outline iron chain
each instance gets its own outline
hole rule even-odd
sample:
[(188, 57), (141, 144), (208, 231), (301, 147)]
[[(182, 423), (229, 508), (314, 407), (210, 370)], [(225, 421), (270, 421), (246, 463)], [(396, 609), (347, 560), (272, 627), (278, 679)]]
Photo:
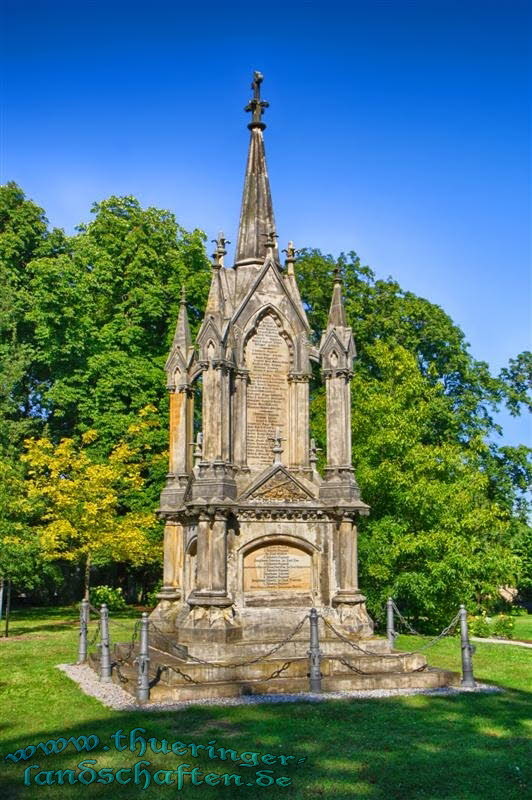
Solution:
[[(280, 642), (269, 651), (247, 661), (231, 663), (211, 662), (189, 654), (187, 655), (187, 659), (206, 666), (220, 668), (233, 668), (246, 666), (254, 664), (274, 654), (295, 637), (299, 632), (308, 618), (308, 613), (301, 620), (295, 628)], [(154, 623), (150, 621), (150, 624), (166, 643), (171, 645), (174, 649), (174, 643), (161, 632)]]
[(420, 636), (419, 632), (417, 632), (405, 618), (401, 613), (393, 600), (392, 601), (392, 606), (400, 621), (407, 629), (412, 635)]
[(340, 639), (354, 649), (366, 655), (389, 658), (401, 658), (406, 655), (410, 655), (411, 653), (392, 654), (380, 653), (366, 650), (350, 640), (337, 630), (323, 615), (319, 614), (325, 625)]

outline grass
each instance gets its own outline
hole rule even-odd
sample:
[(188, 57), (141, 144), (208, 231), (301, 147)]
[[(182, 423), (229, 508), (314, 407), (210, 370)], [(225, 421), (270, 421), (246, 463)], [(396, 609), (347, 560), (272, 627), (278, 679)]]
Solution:
[(513, 637), (515, 639), (527, 640), (532, 642), (532, 615), (527, 614), (527, 615), (513, 617), (515, 625)]
[[(318, 798), (377, 800), (517, 800), (526, 797), (532, 759), (530, 749), (531, 716), (529, 682), (532, 653), (524, 648), (477, 643), (475, 670), (477, 677), (506, 688), (501, 694), (465, 694), (453, 697), (419, 696), (364, 700), (232, 707), (198, 706), (176, 712), (152, 713), (111, 711), (83, 693), (54, 665), (75, 660), (77, 643), (76, 609), (31, 609), (14, 612), (10, 640), (0, 640), (0, 756), (51, 738), (96, 734), (103, 745), (115, 731), (144, 727), (148, 736), (204, 744), (216, 739), (216, 746), (306, 759), (301, 763), (265, 765), (256, 769), (272, 769), (274, 777), (290, 777), (291, 786), (246, 786), (254, 779), (255, 769), (208, 758), (147, 753), (142, 758), (151, 762), (150, 771), (174, 769), (181, 760), (206, 772), (242, 774), (245, 786), (194, 786), (187, 782), (184, 787), (151, 785), (146, 791), (135, 785), (104, 784), (51, 786), (23, 785), (23, 768), (37, 762), (43, 770), (72, 769), (83, 759), (96, 758), (96, 769), (127, 767), (140, 760), (140, 755), (114, 749), (75, 754), (70, 747), (58, 755), (46, 756), (38, 752), (29, 761), (12, 764), (1, 760), (0, 796), (6, 800), (96, 798), (116, 800), (145, 797), (154, 800), (169, 798), (232, 798), (241, 796), (308, 800)], [(446, 639), (428, 651), (430, 664), (459, 669), (459, 645), (456, 639)], [(400, 637), (398, 647), (412, 650), (421, 643), (416, 637)], [(132, 611), (119, 614), (117, 622), (132, 629)]]

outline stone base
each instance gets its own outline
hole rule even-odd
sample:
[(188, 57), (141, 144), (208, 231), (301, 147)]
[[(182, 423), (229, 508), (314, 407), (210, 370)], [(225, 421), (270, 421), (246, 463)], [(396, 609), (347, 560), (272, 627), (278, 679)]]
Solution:
[[(150, 647), (151, 701), (165, 700), (180, 701), (186, 700), (233, 697), (256, 694), (283, 694), (309, 691), (309, 658), (281, 650), (273, 657), (243, 666), (230, 666), (253, 658), (253, 653), (241, 652), (239, 645), (232, 647), (233, 660), (223, 667), (205, 665)], [(338, 649), (333, 642), (324, 642), (324, 649), (331, 651), (321, 659), (322, 691), (327, 692), (384, 689), (434, 688), (460, 685), (460, 674), (449, 671), (427, 667), (425, 657), (418, 653), (401, 654), (390, 651), (385, 640), (374, 639), (364, 643), (366, 647), (372, 647), (376, 654), (371, 656), (345, 651), (347, 646), (337, 654), (347, 663), (342, 663), (332, 653)], [(120, 664), (120, 675), (113, 669), (113, 681), (134, 695), (136, 690), (137, 670), (132, 662), (136, 652), (125, 663)], [(125, 657), (129, 650), (128, 645), (116, 645), (114, 657)], [(99, 666), (97, 654), (90, 654), (89, 663), (97, 671)], [(264, 651), (264, 644), (259, 648)]]
[[(180, 644), (215, 645), (225, 642), (232, 643), (237, 641), (250, 642), (276, 643), (291, 634), (308, 611), (309, 604), (303, 607), (299, 605), (281, 606), (260, 604), (237, 608), (226, 598), (210, 598), (193, 595), (185, 602), (180, 600), (172, 602), (163, 598), (150, 617), (156, 627)], [(317, 609), (341, 634), (355, 639), (373, 637), (373, 624), (367, 612), (363, 595), (358, 594), (333, 598), (333, 607), (323, 607)], [(304, 639), (308, 647), (308, 622), (296, 639)], [(231, 660), (231, 648), (221, 654), (218, 647), (216, 658), (222, 657)], [(331, 635), (320, 620), (320, 637)]]
[[(189, 700), (204, 698), (231, 697), (248, 694), (305, 692), (309, 690), (309, 624), (307, 619), (295, 635), (291, 635), (306, 613), (306, 608), (244, 608), (237, 612), (233, 607), (205, 607), (162, 601), (151, 615), (154, 626), (150, 633), (151, 700)], [(373, 689), (432, 688), (459, 684), (459, 674), (429, 667), (422, 653), (401, 653), (391, 650), (386, 638), (372, 637), (373, 627), (365, 608), (364, 597), (357, 593), (353, 597), (337, 596), (334, 607), (320, 608), (319, 634), (323, 691)], [(126, 690), (135, 694), (137, 646), (132, 654), (128, 646), (117, 644), (113, 661), (119, 659), (121, 677), (113, 671), (113, 680), (121, 682), (125, 676), (128, 683), (120, 683)], [(344, 638), (339, 638), (323, 621), (328, 621)], [(91, 664), (97, 668), (97, 655), (90, 654)]]

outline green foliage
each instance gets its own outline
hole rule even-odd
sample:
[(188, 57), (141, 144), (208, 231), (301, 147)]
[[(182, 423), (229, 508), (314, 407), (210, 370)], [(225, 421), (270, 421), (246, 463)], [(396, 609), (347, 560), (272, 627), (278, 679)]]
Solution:
[(85, 585), (88, 590), (90, 565), (120, 561), (138, 565), (149, 563), (160, 556), (160, 551), (149, 531), (156, 526), (153, 512), (135, 511), (127, 500), (142, 488), (141, 466), (133, 449), (125, 441), (118, 441), (105, 462), (96, 460), (89, 447), (98, 438), (95, 430), (83, 433), (79, 446), (73, 439), (62, 438), (56, 446), (48, 437), (26, 440), (26, 452), (21, 457), (28, 467), (24, 498), (28, 512), (39, 517), (34, 528), (44, 560), (64, 560), (84, 563), (86, 572)]
[(481, 615), (469, 617), (468, 622), (470, 635), (486, 638), (493, 637), (499, 637), (509, 639), (513, 638), (515, 625), (513, 617), (507, 614), (499, 614), (491, 617), (481, 614)]
[(107, 605), (108, 609), (112, 611), (121, 610), (126, 607), (126, 602), (120, 587), (115, 588), (105, 585), (102, 585), (91, 588), (90, 593), (90, 601), (92, 605), (98, 608), (103, 604)]
[[(372, 514), (360, 524), (360, 580), (373, 615), (379, 616), (390, 593), (418, 626), (427, 618), (436, 626), (449, 620), (461, 601), (471, 608), (490, 610), (497, 603), (499, 585), (516, 585), (523, 595), (532, 588), (531, 535), (527, 489), (532, 481), (532, 467), (528, 447), (499, 447), (494, 412), (504, 404), (515, 414), (531, 403), (527, 394), (532, 354), (518, 354), (497, 377), (471, 356), (462, 332), (441, 308), (407, 291), (390, 278), (382, 281), (352, 253), (335, 258), (307, 249), (296, 261), (299, 286), (317, 342), (326, 324), (334, 268), (338, 266), (343, 278), (347, 318), (354, 332), (358, 353), (353, 381), (353, 457), (358, 481)], [(121, 490), (114, 523), (129, 514), (153, 514), (167, 467), (167, 399), (164, 366), (176, 322), (181, 285), (185, 285), (193, 333), (201, 320), (210, 281), (210, 270), (204, 249), (204, 233), (184, 231), (170, 212), (144, 208), (132, 197), (111, 197), (93, 207), (93, 219), (70, 237), (49, 228), (44, 214), (14, 183), (0, 188), (0, 262), (3, 294), (0, 300), (0, 452), (4, 481), (0, 493), (0, 543), (11, 556), (0, 556), (0, 568), (31, 577), (42, 554), (43, 497), (21, 507), (21, 485), (29, 480), (19, 459), (24, 438), (49, 442), (50, 454), (66, 439), (75, 451), (90, 430), (99, 435), (81, 445), (90, 464), (103, 467), (120, 442), (129, 449), (139, 482)], [(312, 379), (311, 431), (325, 458), (325, 398), (317, 370)], [(147, 525), (144, 535), (151, 549), (159, 547), (160, 527)], [(108, 535), (105, 558), (119, 557)]]
[(490, 620), (490, 626), (493, 631), (493, 635), (509, 639), (513, 638), (515, 625), (514, 619), (510, 615), (500, 614)]
[(468, 617), (468, 628), (470, 636), (475, 636), (485, 638), (491, 637), (493, 633), (487, 618), (484, 614)]
[(158, 604), (159, 600), (157, 596), (161, 590), (163, 582), (160, 579), (156, 584), (154, 588), (147, 594), (146, 600), (146, 604), (150, 607), (154, 608)]
[[(462, 332), (439, 307), (402, 289), (392, 280), (376, 280), (372, 270), (362, 265), (354, 252), (335, 259), (313, 250), (303, 252), (296, 265), (300, 288), (312, 328), (320, 332), (326, 324), (333, 268), (338, 266), (343, 277), (346, 314), (354, 333), (358, 354), (352, 386), (352, 424), (354, 465), (364, 500), (371, 505), (371, 515), (360, 524), (360, 583), (368, 597), (369, 608), (376, 618), (382, 618), (387, 596), (393, 595), (401, 609), (413, 617), (417, 627), (444, 625), (463, 601), (471, 608), (488, 609), (497, 603), (499, 585), (528, 586), (531, 579), (527, 490), (532, 480), (531, 451), (525, 447), (499, 447), (494, 441), (498, 431), (492, 415), (503, 401), (516, 413), (526, 400), (524, 373), (528, 354), (519, 355), (510, 371), (505, 370), (495, 379), (486, 365), (471, 358)], [(315, 380), (311, 405), (311, 431), (325, 452), (325, 398), (322, 386)]]

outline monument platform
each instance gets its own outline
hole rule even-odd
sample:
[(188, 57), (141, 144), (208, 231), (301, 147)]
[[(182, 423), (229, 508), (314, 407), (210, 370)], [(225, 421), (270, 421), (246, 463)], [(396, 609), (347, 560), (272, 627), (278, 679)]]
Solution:
[[(211, 284), (203, 319), (193, 342), (183, 290), (173, 343), (165, 366), (169, 396), (169, 466), (157, 513), (165, 522), (163, 584), (150, 619), (150, 672), (153, 696), (180, 699), (233, 696), (250, 693), (308, 691), (309, 626), (296, 627), (312, 607), (319, 611), (322, 682), (324, 690), (371, 688), (435, 687), (457, 682), (454, 674), (429, 668), (421, 654), (392, 654), (386, 641), (373, 638), (373, 626), (358, 579), (358, 525), (371, 509), (361, 496), (352, 461), (351, 383), (356, 347), (343, 297), (343, 280), (338, 267), (331, 276), (331, 302), (321, 340), (312, 332), (296, 276), (297, 252), (290, 241), (281, 264), (265, 155), (263, 114), (268, 105), (261, 97), (262, 74), (254, 73), (253, 96), (245, 110), (252, 113), (241, 213), (233, 267), (225, 266), (227, 239), (220, 232), (212, 258)], [(318, 443), (310, 434), (310, 392), (316, 370), (318, 364), (324, 386), (326, 432)], [(133, 690), (137, 682), (128, 649), (117, 648), (117, 659), (127, 688)], [(195, 398), (201, 396), (201, 415), (194, 411)]]
[[(157, 644), (149, 648), (150, 701), (185, 701), (234, 697), (257, 694), (276, 694), (309, 692), (308, 624), (305, 630), (306, 635), (287, 642), (269, 658), (260, 658), (260, 654), (273, 647), (279, 642), (252, 641), (236, 643), (227, 648), (217, 647), (218, 654), (225, 648), (226, 660), (214, 654), (211, 646), (194, 646), (193, 650), (177, 645), (177, 654), (170, 639), (153, 637)], [(364, 653), (351, 648), (336, 637), (320, 640), (321, 659), (322, 691), (327, 692), (387, 689), (426, 689), (460, 685), (460, 674), (428, 666), (425, 657), (420, 652), (402, 653), (390, 648), (386, 639), (376, 638), (353, 641)], [(134, 662), (138, 652), (129, 645), (117, 643), (114, 647), (113, 662), (120, 666), (112, 671), (112, 679), (131, 694), (135, 694), (137, 682), (137, 668)], [(92, 652), (88, 661), (95, 670), (99, 671), (99, 655)], [(216, 657), (216, 664), (198, 663), (194, 658), (212, 662)]]

